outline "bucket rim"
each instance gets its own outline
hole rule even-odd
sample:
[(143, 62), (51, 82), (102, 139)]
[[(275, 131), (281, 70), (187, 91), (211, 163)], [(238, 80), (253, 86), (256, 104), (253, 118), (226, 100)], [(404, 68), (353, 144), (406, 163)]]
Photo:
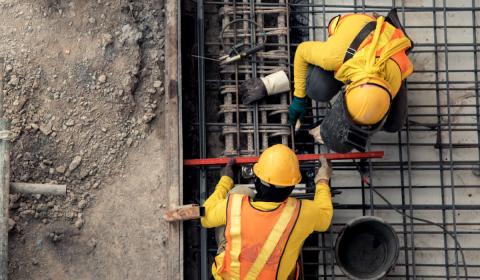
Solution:
[[(356, 280), (379, 280), (384, 278), (395, 266), (397, 262), (399, 256), (400, 246), (398, 236), (393, 227), (389, 223), (385, 222), (382, 218), (375, 216), (361, 216), (349, 220), (341, 230), (336, 240), (335, 245), (335, 256), (337, 264), (341, 270), (349, 279)], [(364, 222), (373, 222), (371, 221), (380, 223), (385, 226), (393, 233), (396, 250), (392, 260), (392, 264), (377, 275), (373, 277), (363, 278), (358, 277), (352, 274), (344, 268), (343, 264), (339, 260), (339, 243), (344, 235), (345, 231), (349, 228)]]

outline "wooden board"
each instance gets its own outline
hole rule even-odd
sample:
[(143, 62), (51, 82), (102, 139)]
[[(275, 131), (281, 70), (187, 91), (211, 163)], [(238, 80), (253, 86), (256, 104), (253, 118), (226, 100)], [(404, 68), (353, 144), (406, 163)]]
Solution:
[[(7, 140), (0, 140), (0, 280), (4, 280), (8, 279), (8, 235), (9, 205), (10, 171), (10, 142)], [(8, 121), (4, 119), (0, 119), (0, 131), (9, 130), (9, 125)]]
[[(182, 138), (181, 95), (181, 72), (180, 65), (181, 59), (179, 50), (181, 50), (179, 34), (180, 26), (180, 0), (167, 0), (165, 6), (165, 18), (166, 22), (165, 35), (165, 105), (164, 118), (165, 122), (162, 128), (165, 141), (165, 152), (167, 171), (165, 182), (168, 187), (169, 201), (169, 208), (173, 208), (182, 204), (182, 183), (183, 175), (182, 171), (183, 167)], [(166, 279), (178, 280), (183, 279), (183, 232), (181, 223), (169, 223), (168, 252), (167, 275)]]
[(174, 209), (168, 211), (164, 214), (163, 218), (168, 222), (182, 221), (189, 220), (198, 219), (201, 217), (200, 213), (200, 209), (199, 205), (195, 204), (187, 204), (189, 205), (184, 205)]

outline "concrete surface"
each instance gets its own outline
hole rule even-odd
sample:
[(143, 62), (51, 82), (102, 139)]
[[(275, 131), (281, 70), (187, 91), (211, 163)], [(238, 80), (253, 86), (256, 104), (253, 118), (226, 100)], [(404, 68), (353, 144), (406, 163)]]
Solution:
[[(471, 27), (474, 23), (472, 11), (454, 11), (446, 13), (446, 31), (444, 27), (443, 1), (436, 1), (437, 13), (432, 12), (433, 1), (425, 1), (395, 1), (400, 13), (404, 2), (407, 7), (404, 18), (400, 15), (408, 33), (417, 45), (415, 52), (410, 56), (417, 71), (409, 79), (409, 120), (421, 123), (437, 124), (437, 107), (441, 105), (451, 105), (440, 108), (442, 123), (445, 129), (441, 134), (442, 143), (448, 145), (440, 151), (433, 146), (437, 141), (437, 131), (415, 131), (423, 128), (419, 126), (412, 126), (409, 132), (405, 130), (398, 134), (378, 133), (372, 140), (371, 150), (385, 150), (385, 158), (374, 162), (395, 163), (394, 170), (373, 170), (372, 177), (373, 184), (378, 187), (393, 186), (397, 188), (379, 189), (393, 204), (402, 204), (402, 179), (404, 187), (405, 204), (452, 205), (454, 200), (456, 205), (480, 205), (480, 178), (471, 172), (479, 167), (479, 140), (478, 121), (474, 115), (480, 109), (475, 107), (479, 97), (476, 92), (474, 66), (476, 53), (473, 52), (473, 44), (478, 44), (479, 32)], [(391, 210), (375, 210), (374, 214), (393, 224), (399, 234), (401, 246), (414, 244), (416, 252), (409, 251), (410, 278), (414, 270), (419, 279), (423, 279), (421, 275), (434, 279), (445, 279), (445, 264), (444, 237), (439, 228), (427, 225), (416, 225), (411, 227), (409, 218), (406, 226), (408, 242), (403, 234), (402, 217)], [(469, 231), (471, 234), (458, 234), (459, 240), (464, 248), (472, 248), (465, 252), (468, 265), (480, 265), (479, 251), (480, 221), (479, 210), (446, 210), (443, 216), (441, 210), (415, 210), (412, 215), (441, 223), (444, 216), (446, 222), (471, 223), (470, 225), (457, 225), (457, 231)], [(353, 5), (354, 1), (336, 0), (314, 0), (310, 2), (318, 5), (314, 10), (320, 12), (310, 17), (310, 22), (319, 27), (310, 32), (310, 37), (319, 40), (324, 39), (323, 23), (328, 23), (332, 17), (347, 10), (353, 11), (351, 7), (337, 8), (327, 7), (331, 5)], [(354, 172), (343, 172), (335, 171), (333, 185), (337, 187), (358, 186), (360, 181), (359, 175)], [(335, 202), (342, 204), (361, 204), (361, 188), (354, 190), (344, 190), (343, 194), (335, 197)], [(336, 210), (333, 223), (340, 224), (362, 214), (362, 210)], [(369, 12), (374, 10), (367, 7), (392, 6), (392, 1), (356, 1), (360, 10), (364, 2)], [(447, 7), (472, 8), (472, 1), (447, 1)], [(392, 274), (397, 275), (396, 279), (405, 277), (405, 265), (399, 265)], [(470, 143), (478, 146), (475, 148), (448, 148), (451, 140), (452, 145)], [(438, 267), (411, 266), (413, 256), (418, 263), (438, 264)], [(455, 260), (455, 250), (448, 250), (448, 260), (451, 266)], [(480, 268), (469, 268), (469, 276), (480, 276)], [(399, 264), (406, 264), (403, 248), (399, 258)], [(440, 159), (445, 161), (444, 172), (438, 171)], [(373, 198), (375, 204), (385, 205), (376, 194)], [(447, 238), (447, 247), (454, 248), (452, 238)], [(399, 164), (400, 156), (404, 163), (404, 172), (400, 171)], [(449, 127), (453, 129), (467, 128), (472, 131), (449, 131)], [(426, 11), (412, 11), (411, 7), (426, 8)], [(476, 25), (478, 25), (480, 13), (475, 11)], [(369, 191), (365, 191), (366, 201), (370, 203)], [(436, 20), (436, 38), (433, 27), (434, 15)], [(447, 35), (448, 51), (445, 51), (445, 34)], [(450, 275), (456, 275), (454, 265), (450, 270)], [(452, 171), (449, 166), (450, 159), (455, 165)], [(434, 69), (441, 70), (437, 77), (434, 73)], [(466, 116), (452, 116), (452, 114), (470, 114)], [(382, 8), (379, 14), (386, 14), (386, 9)], [(324, 15), (322, 6), (323, 2), (326, 6)], [(474, 43), (474, 31), (478, 37)], [(411, 163), (411, 171), (409, 171), (408, 159)], [(432, 107), (417, 107), (425, 104)], [(446, 91), (446, 81), (450, 83)], [(479, 1), (475, 1), (475, 5), (480, 5)], [(448, 230), (453, 230), (453, 226), (449, 226)], [(438, 84), (438, 92), (434, 84)], [(447, 66), (450, 71), (445, 73)], [(432, 250), (424, 247), (437, 248)], [(405, 145), (410, 142), (410, 148)], [(426, 73), (421, 70), (432, 71)], [(337, 267), (336, 272), (341, 274)], [(413, 230), (415, 234), (409, 234)]]

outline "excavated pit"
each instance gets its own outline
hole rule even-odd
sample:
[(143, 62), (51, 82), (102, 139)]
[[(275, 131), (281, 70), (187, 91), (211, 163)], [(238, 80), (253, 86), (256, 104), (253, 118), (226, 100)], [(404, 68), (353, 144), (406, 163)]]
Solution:
[[(182, 1), (182, 43), (184, 88), (183, 104), (184, 158), (219, 157), (234, 154), (255, 155), (270, 145), (277, 143), (294, 144), (297, 153), (317, 153), (321, 150), (306, 133), (307, 126), (323, 119), (326, 104), (312, 103), (312, 108), (301, 131), (293, 139), (285, 118), (289, 96), (277, 97), (257, 106), (236, 106), (236, 85), (253, 76), (263, 76), (281, 67), (291, 75), (293, 58), (297, 44), (306, 40), (324, 40), (327, 33), (325, 28), (332, 16), (354, 12), (376, 12), (385, 16), (392, 6), (397, 7), (400, 18), (416, 45), (410, 56), (415, 66), (415, 72), (408, 80), (409, 107), (407, 123), (401, 132), (392, 134), (381, 132), (374, 136), (368, 149), (385, 151), (385, 158), (367, 161), (370, 183), (396, 207), (404, 213), (431, 220), (443, 226), (456, 235), (465, 251), (469, 277), (480, 277), (479, 245), (480, 207), (479, 199), (480, 173), (478, 66), (478, 21), (480, 4), (475, 1), (370, 1), (296, 0), (288, 4), (280, 1), (197, 1)], [(400, 250), (395, 270), (390, 273), (389, 279), (462, 279), (464, 275), (459, 249), (444, 231), (400, 215), (394, 211), (361, 180), (356, 163), (351, 161), (335, 161), (332, 185), (334, 192), (335, 212), (332, 226), (326, 233), (312, 234), (305, 242), (302, 254), (305, 279), (347, 279), (336, 264), (334, 246), (338, 234), (347, 221), (360, 216), (371, 215), (379, 216), (393, 226), (399, 238)], [(270, 41), (264, 51), (239, 63), (235, 73), (235, 66), (221, 67), (216, 60), (223, 52), (220, 42), (220, 32), (226, 21), (236, 18), (253, 19), (270, 30), (277, 28), (279, 35)], [(185, 279), (208, 279), (216, 248), (213, 231), (202, 230), (198, 221), (185, 222), (184, 237)], [(219, 176), (218, 168), (188, 168), (184, 170), (184, 203), (201, 203), (212, 191)], [(311, 197), (314, 167), (311, 163), (301, 165), (306, 188), (299, 189), (297, 195)], [(251, 28), (248, 24), (236, 27), (238, 39), (251, 43)], [(232, 29), (226, 45), (233, 44), (236, 35)], [(238, 183), (249, 183), (246, 179), (240, 178)]]

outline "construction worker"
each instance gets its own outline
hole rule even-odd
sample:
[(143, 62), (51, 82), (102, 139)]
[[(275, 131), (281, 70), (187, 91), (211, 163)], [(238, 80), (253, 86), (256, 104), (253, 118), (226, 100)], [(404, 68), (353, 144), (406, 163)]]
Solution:
[(301, 270), (297, 260), (303, 243), (312, 232), (321, 232), (327, 230), (330, 225), (333, 213), (329, 182), (332, 171), (326, 159), (321, 159), (322, 164), (315, 178), (316, 188), (314, 200), (301, 200), (289, 197), (295, 185), (301, 181), (301, 176), (298, 159), (293, 151), (285, 145), (279, 144), (268, 148), (261, 155), (253, 170), (256, 176), (255, 183), (256, 193), (234, 186), (232, 166), (234, 162), (230, 162), (221, 172), (221, 178), (212, 194), (204, 203), (205, 215), (201, 220), (202, 226), (209, 228), (216, 227), (216, 235), (218, 246), (218, 253), (212, 266), (212, 272), (214, 279), (298, 279)]
[[(413, 71), (413, 66), (405, 53), (412, 47), (412, 41), (405, 35), (394, 8), (386, 18), (380, 16), (363, 14), (350, 14), (333, 17), (328, 26), (329, 36), (327, 42), (312, 41), (300, 43), (297, 48), (294, 60), (294, 96), (289, 108), (289, 120), (292, 125), (296, 125), (298, 120), (302, 120), (307, 108), (307, 96), (319, 102), (329, 102), (337, 93), (341, 92), (324, 118), (320, 126), (310, 131), (316, 140), (337, 152), (347, 152), (355, 148), (363, 152), (371, 135), (381, 129), (391, 133), (401, 129), (405, 121), (407, 110), (407, 93), (404, 81)], [(242, 99), (251, 103), (261, 98), (259, 91), (244, 89)]]

